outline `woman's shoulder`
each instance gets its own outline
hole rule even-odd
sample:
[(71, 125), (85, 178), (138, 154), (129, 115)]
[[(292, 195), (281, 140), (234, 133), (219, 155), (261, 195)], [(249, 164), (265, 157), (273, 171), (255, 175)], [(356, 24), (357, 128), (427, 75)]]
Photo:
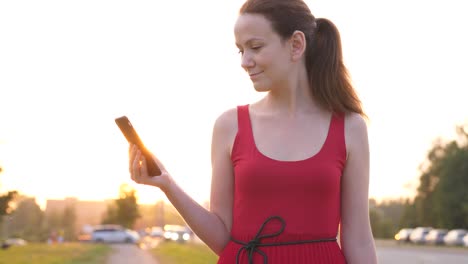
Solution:
[(349, 112), (351, 113), (347, 113), (344, 115), (345, 119), (345, 127), (348, 131), (358, 133), (363, 132), (367, 130), (367, 125), (366, 120), (361, 114), (353, 112)]
[(238, 120), (237, 113), (237, 107), (233, 107), (226, 110), (225, 110), (216, 118), (214, 126), (214, 131), (215, 133), (230, 134), (237, 131), (237, 124)]
[(352, 146), (362, 146), (362, 144), (368, 141), (367, 128), (367, 122), (365, 118), (361, 115), (357, 113), (351, 112), (353, 113), (346, 113), (344, 118), (345, 126), (345, 140), (348, 151), (354, 147)]

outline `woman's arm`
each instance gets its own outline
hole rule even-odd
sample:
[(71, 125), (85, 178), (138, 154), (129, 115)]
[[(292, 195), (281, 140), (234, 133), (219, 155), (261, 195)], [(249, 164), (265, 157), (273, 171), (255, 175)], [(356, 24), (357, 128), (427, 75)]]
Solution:
[(347, 152), (347, 159), (345, 168), (343, 173), (342, 180), (341, 215), (342, 219), (341, 232), (341, 240), (342, 248), (348, 264), (376, 264), (377, 260), (374, 241), (370, 225), (368, 201), (369, 177), (369, 147), (367, 129), (364, 119), (359, 114), (350, 114), (346, 117), (345, 124), (345, 136)]
[[(130, 152), (130, 167), (132, 174), (132, 178), (135, 182), (158, 187), (164, 192), (167, 197), (196, 235), (210, 247), (216, 254), (220, 254), (230, 239), (230, 231), (232, 223), (233, 179), (233, 171), (230, 156), (230, 149), (237, 130), (237, 118), (236, 113), (231, 110), (224, 113), (216, 120), (213, 131), (212, 140), (212, 177), (210, 210), (205, 209), (188, 195), (183, 190), (171, 177), (162, 164), (157, 158), (153, 156), (162, 172), (161, 176), (149, 177), (146, 171), (146, 164), (142, 155), (135, 147), (131, 147)], [(140, 169), (140, 160), (142, 165)]]

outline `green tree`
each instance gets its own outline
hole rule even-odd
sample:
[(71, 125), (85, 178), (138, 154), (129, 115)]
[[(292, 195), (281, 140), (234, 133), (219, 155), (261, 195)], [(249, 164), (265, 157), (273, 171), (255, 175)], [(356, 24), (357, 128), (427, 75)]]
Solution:
[(25, 197), (21, 197), (17, 207), (15, 211), (11, 214), (10, 219), (7, 227), (10, 235), (15, 236), (21, 237), (30, 241), (40, 241), (42, 238), (43, 227), (44, 221), (44, 214), (36, 202), (36, 198)]
[(379, 203), (372, 199), (370, 201), (370, 214), (371, 224), (374, 236), (380, 238), (392, 238), (398, 231), (401, 227), (400, 222), (405, 210), (405, 201), (401, 199), (391, 200), (391, 199), (382, 201)]
[(415, 203), (411, 202), (408, 198), (404, 203), (403, 207), (403, 211), (401, 217), (399, 221), (399, 229), (404, 228), (413, 228), (417, 227), (418, 224), (416, 214)]
[(76, 215), (76, 211), (74, 206), (68, 206), (64, 209), (61, 221), (61, 225), (63, 232), (65, 241), (72, 241), (76, 240), (76, 220), (77, 216)]
[(129, 228), (133, 228), (136, 221), (140, 216), (139, 209), (137, 201), (136, 191), (127, 184), (120, 185), (119, 198), (114, 200), (114, 203), (109, 205), (107, 214), (104, 218), (103, 223), (106, 224), (118, 224), (125, 227)]
[(13, 210), (11, 203), (18, 194), (17, 191), (9, 191), (7, 194), (3, 195), (0, 196), (0, 217), (8, 214), (12, 212)]
[[(0, 195), (0, 224), (2, 221), (2, 216), (6, 215), (12, 212), (12, 208), (11, 203), (18, 194), (18, 192), (16, 191), (9, 191), (9, 192), (3, 195)], [(0, 174), (3, 170), (2, 167), (0, 167)]]
[(428, 154), (426, 163), (421, 166), (420, 184), (415, 202), (417, 224), (426, 226), (441, 227), (449, 229), (456, 228), (468, 228), (468, 188), (468, 125), (464, 127), (457, 127), (458, 140), (445, 143), (441, 140), (437, 140)]

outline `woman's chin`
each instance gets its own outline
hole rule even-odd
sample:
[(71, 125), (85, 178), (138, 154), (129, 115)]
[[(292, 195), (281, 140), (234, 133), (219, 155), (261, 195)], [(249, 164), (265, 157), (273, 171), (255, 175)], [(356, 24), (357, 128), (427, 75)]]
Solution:
[(253, 83), (254, 89), (258, 92), (267, 92), (271, 89), (269, 87), (261, 84), (262, 83), (255, 82)]

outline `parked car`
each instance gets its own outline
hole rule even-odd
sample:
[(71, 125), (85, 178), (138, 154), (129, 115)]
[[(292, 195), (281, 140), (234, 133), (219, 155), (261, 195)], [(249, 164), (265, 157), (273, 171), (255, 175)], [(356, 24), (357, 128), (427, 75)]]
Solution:
[(464, 236), (467, 234), (467, 230), (463, 229), (452, 229), (454, 230), (450, 230), (444, 238), (444, 243), (447, 245), (454, 245), (458, 246), (463, 245), (464, 242), (463, 241)]
[(91, 235), (91, 241), (99, 243), (133, 243), (135, 244), (140, 242), (140, 235), (136, 231), (124, 228), (119, 226), (113, 225), (107, 225), (103, 226), (99, 226), (94, 229)]
[(414, 243), (421, 244), (425, 243), (425, 236), (433, 229), (430, 227), (416, 227), (411, 233), (410, 237), (410, 241)]
[(409, 242), (410, 235), (413, 230), (412, 228), (404, 228), (400, 230), (399, 231), (394, 237), (395, 239), (398, 243), (406, 242)]
[(154, 237), (152, 238), (156, 238), (163, 237), (164, 236), (164, 232), (163, 228), (155, 226), (155, 227), (150, 228), (149, 232), (149, 236)]
[(19, 238), (8, 238), (2, 243), (0, 243), (0, 247), (3, 249), (6, 249), (12, 246), (23, 246), (27, 245), (27, 241), (23, 239)]
[(444, 244), (444, 238), (448, 231), (447, 229), (432, 229), (425, 237), (425, 242), (428, 244), (434, 244), (439, 245)]
[(463, 238), (463, 245), (466, 247), (468, 247), (468, 232)]
[(192, 232), (189, 228), (185, 226), (175, 225), (165, 225), (164, 228), (164, 236), (165, 240), (172, 241), (176, 241), (182, 243), (187, 241), (190, 240), (191, 236), (192, 236)]

